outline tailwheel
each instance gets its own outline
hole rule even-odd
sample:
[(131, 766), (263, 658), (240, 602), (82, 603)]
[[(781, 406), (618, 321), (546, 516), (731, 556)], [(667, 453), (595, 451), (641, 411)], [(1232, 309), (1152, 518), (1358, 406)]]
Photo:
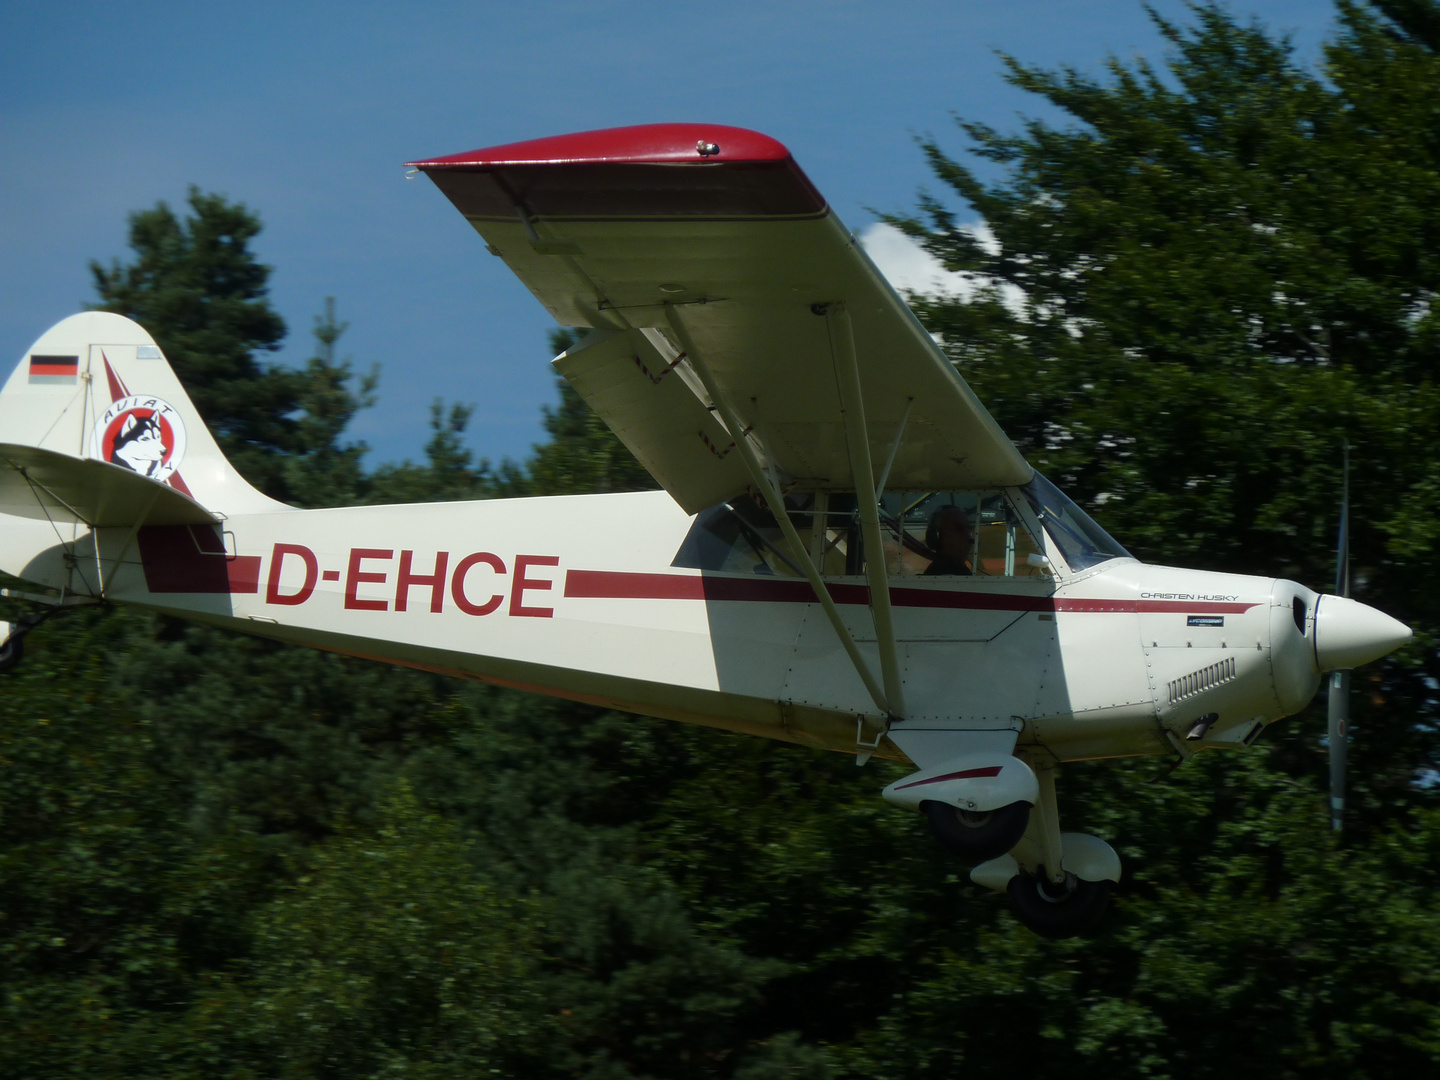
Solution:
[(23, 635), (11, 633), (0, 644), (0, 672), (8, 671), (19, 663), (23, 655)]
[(1097, 926), (1108, 907), (1112, 881), (1084, 881), (1068, 871), (1061, 882), (1052, 882), (1041, 867), (1039, 874), (1019, 873), (1009, 880), (1007, 891), (1011, 907), (1017, 918), (1029, 929), (1042, 937), (1060, 939), (1085, 935)]
[(1024, 802), (1016, 802), (994, 810), (979, 812), (960, 809), (949, 804), (936, 801), (926, 801), (920, 805), (926, 815), (936, 841), (947, 850), (974, 863), (984, 862), (1004, 854), (1016, 845), (1026, 832), (1030, 816), (1031, 804)]
[(26, 635), (54, 614), (59, 609), (48, 609), (38, 613), (25, 616), (13, 623), (0, 620), (0, 673), (7, 672), (16, 666), (23, 657), (23, 642)]

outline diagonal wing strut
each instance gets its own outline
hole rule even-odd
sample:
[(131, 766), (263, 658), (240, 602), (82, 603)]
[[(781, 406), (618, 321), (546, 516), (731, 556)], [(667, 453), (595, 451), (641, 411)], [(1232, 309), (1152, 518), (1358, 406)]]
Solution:
[(886, 699), (891, 717), (903, 718), (905, 711), (893, 624), (891, 603), (878, 516), (878, 508), (860, 379), (850, 315), (843, 301), (823, 306), (830, 333), (831, 349), (844, 416), (847, 444), (865, 547), (871, 614), (875, 626)]
[[(807, 549), (790, 518), (781, 493), (763, 467), (744, 433), (746, 429), (693, 341), (676, 306), (668, 306), (666, 320), (730, 433), (755, 486), (760, 491), (797, 558), (799, 564), (868, 693), (887, 720), (869, 724), (877, 740), (888, 729), (889, 721), (903, 717), (903, 703), (883, 558), (867, 560), (867, 573), (870, 578), (871, 609), (877, 629), (884, 687), (879, 685), (855, 643), (813, 561), (803, 556)], [(849, 436), (848, 440), (855, 477), (867, 489), (857, 494), (868, 550), (882, 551), (868, 444), (863, 437), (864, 423), (863, 405), (859, 400), (859, 381), (849, 323), (842, 304), (829, 305), (839, 309), (831, 334), (839, 343), (835, 351), (837, 372), (846, 399), (847, 426), (854, 416), (862, 437)], [(848, 365), (848, 389), (846, 376), (840, 371)]]

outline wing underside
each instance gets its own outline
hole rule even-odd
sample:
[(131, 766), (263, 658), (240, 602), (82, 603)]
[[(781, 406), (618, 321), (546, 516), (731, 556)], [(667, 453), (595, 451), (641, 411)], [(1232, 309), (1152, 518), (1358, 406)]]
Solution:
[[(682, 506), (693, 511), (745, 490), (746, 469), (725, 450), (744, 437), (780, 482), (814, 487), (855, 489), (837, 375), (834, 321), (825, 317), (828, 308), (842, 304), (849, 314), (870, 452), (877, 470), (893, 459), (886, 486), (911, 490), (991, 488), (1027, 482), (1030, 468), (894, 290), (886, 282), (780, 144), (744, 130), (700, 125), (659, 125), (555, 138), (418, 163), (560, 323), (610, 332), (558, 357), (556, 366)], [(693, 369), (686, 345), (709, 370), (714, 388), (728, 400), (742, 431), (729, 431)]]

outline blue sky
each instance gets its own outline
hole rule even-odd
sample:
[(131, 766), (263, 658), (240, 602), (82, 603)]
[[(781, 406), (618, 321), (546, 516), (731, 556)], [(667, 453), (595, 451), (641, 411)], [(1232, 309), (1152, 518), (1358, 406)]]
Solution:
[[(1044, 111), (1002, 81), (996, 49), (1036, 64), (1097, 71), (1105, 56), (1162, 58), (1164, 46), (1137, 0), (934, 0), (683, 3), (533, 0), (529, 3), (77, 3), (10, 0), (0, 10), (0, 364), (7, 368), (47, 327), (93, 298), (87, 262), (125, 256), (126, 214), (162, 200), (181, 205), (190, 183), (248, 204), (266, 222), (255, 248), (273, 268), (272, 299), (291, 329), (280, 360), (298, 363), (310, 354), (313, 318), (330, 295), (350, 327), (340, 346), (360, 366), (381, 365), (380, 404), (358, 419), (352, 434), (372, 444), (372, 462), (420, 456), (434, 397), (477, 405), (469, 445), (490, 458), (523, 457), (541, 436), (540, 407), (555, 399), (544, 336), (552, 323), (535, 300), (485, 248), (428, 180), (405, 181), (402, 161), (552, 134), (636, 123), (694, 120), (753, 127), (785, 142), (846, 223), (863, 232), (880, 210), (907, 210), (928, 178), (913, 138), (934, 133), (956, 152), (964, 148), (951, 113), (1003, 127)], [(1313, 61), (1334, 17), (1323, 0), (1253, 0), (1233, 7), (1293, 36), (1301, 55)], [(881, 263), (897, 277), (918, 269), (891, 244)], [(1156, 0), (1161, 13), (1184, 20), (1179, 0)]]

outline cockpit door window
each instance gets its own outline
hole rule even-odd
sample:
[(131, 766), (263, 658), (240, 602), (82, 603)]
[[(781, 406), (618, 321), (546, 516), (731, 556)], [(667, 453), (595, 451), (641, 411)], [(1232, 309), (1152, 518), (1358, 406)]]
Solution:
[[(883, 556), (888, 578), (930, 576), (1051, 577), (1051, 570), (1022, 516), (1003, 492), (888, 492), (880, 505)], [(742, 496), (698, 514), (672, 565), (680, 567), (771, 576), (803, 577), (798, 559), (809, 559), (825, 577), (863, 576), (866, 559), (854, 492), (812, 491), (785, 495), (792, 521), (808, 550), (793, 553), (769, 510), (751, 498)], [(963, 550), (956, 548), (956, 534), (966, 535)]]

